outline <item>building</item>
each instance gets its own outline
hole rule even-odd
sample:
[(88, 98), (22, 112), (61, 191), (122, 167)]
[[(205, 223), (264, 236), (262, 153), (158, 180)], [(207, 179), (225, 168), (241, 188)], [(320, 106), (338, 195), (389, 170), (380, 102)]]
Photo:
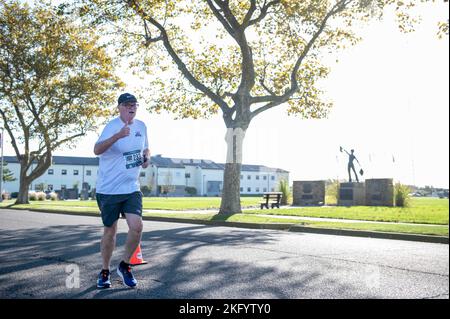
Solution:
[[(196, 196), (219, 196), (222, 190), (223, 182), (224, 164), (202, 159), (185, 159), (164, 157), (157, 155), (151, 157), (151, 164), (148, 168), (141, 170), (140, 179), (141, 189), (148, 194), (154, 195), (183, 196), (187, 195), (186, 186), (195, 189)], [(53, 156), (52, 163), (47, 172), (35, 180), (30, 186), (30, 190), (58, 191), (64, 188), (69, 189), (74, 188), (91, 190), (95, 188), (99, 159), (95, 157), (83, 157)], [(241, 170), (240, 185), (241, 194), (246, 195), (262, 194), (264, 192), (276, 191), (280, 180), (284, 179), (289, 182), (289, 172), (278, 168), (271, 168), (259, 165), (243, 165)], [(4, 183), (3, 190), (9, 193), (18, 192), (19, 182), (20, 164), (15, 156), (4, 156), (4, 161), (8, 164), (8, 168), (14, 175), (16, 181)]]

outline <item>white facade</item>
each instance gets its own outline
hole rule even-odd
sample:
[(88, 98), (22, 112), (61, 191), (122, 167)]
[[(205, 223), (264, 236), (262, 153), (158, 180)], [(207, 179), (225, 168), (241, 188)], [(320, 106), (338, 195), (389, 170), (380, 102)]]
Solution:
[[(30, 190), (60, 190), (63, 188), (74, 188), (75, 184), (81, 190), (83, 183), (88, 183), (91, 188), (95, 187), (96, 180), (97, 176), (98, 166), (90, 165), (79, 165), (55, 164), (50, 166), (44, 174), (32, 182), (30, 186)], [(13, 174), (15, 181), (8, 182), (4, 182), (3, 191), (10, 193), (19, 191), (20, 163), (8, 163), (7, 167)]]
[(289, 182), (289, 174), (284, 172), (273, 172), (267, 171), (261, 170), (263, 171), (241, 171), (241, 180), (240, 190), (241, 194), (260, 194), (266, 192), (272, 192), (277, 191), (280, 180), (284, 179)]
[[(185, 187), (195, 187), (198, 196), (219, 196), (223, 187), (223, 164), (219, 164), (205, 160), (184, 160), (165, 158), (158, 156), (152, 158), (152, 163), (148, 168), (141, 170), (140, 180), (141, 186), (147, 186), (153, 195), (160, 194), (169, 186), (169, 195), (180, 196), (185, 195)], [(95, 188), (98, 166), (98, 158), (90, 158), (53, 156), (53, 163), (44, 174), (32, 182), (29, 190), (49, 190), (57, 191), (63, 188), (74, 188), (75, 184), (81, 191), (84, 182), (90, 191)], [(285, 178), (289, 183), (289, 172), (283, 170), (253, 165), (243, 165), (240, 180), (241, 194), (261, 194), (265, 192), (276, 191), (280, 180)], [(8, 163), (7, 167), (13, 174), (17, 181), (3, 183), (3, 192), (11, 193), (19, 191), (19, 183), (20, 165), (14, 157), (6, 156), (4, 160)]]

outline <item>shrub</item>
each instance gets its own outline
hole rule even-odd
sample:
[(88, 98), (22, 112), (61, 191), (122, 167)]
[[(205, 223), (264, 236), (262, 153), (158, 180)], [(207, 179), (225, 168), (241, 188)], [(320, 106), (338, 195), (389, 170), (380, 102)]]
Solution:
[(43, 192), (37, 192), (36, 195), (38, 201), (44, 201), (46, 198), (46, 194)]
[(185, 192), (191, 196), (193, 196), (197, 194), (197, 191), (195, 187), (185, 187)]
[(3, 200), (7, 200), (11, 199), (11, 194), (6, 192), (5, 192), (2, 193), (2, 198)]
[(30, 201), (36, 201), (37, 199), (37, 197), (36, 192), (32, 191), (30, 191), (28, 195)]
[(54, 192), (51, 192), (50, 194), (50, 198), (53, 202), (54, 201), (58, 200), (58, 194)]
[(279, 183), (279, 190), (282, 194), (282, 196), (280, 204), (283, 205), (287, 205), (290, 200), (291, 194), (288, 182), (286, 180), (282, 179)]
[(93, 188), (90, 195), (91, 195), (91, 198), (92, 200), (96, 199), (96, 188)]
[(395, 205), (399, 207), (408, 207), (410, 203), (410, 197), (411, 189), (407, 186), (400, 183), (396, 183), (394, 189), (394, 191)]
[(325, 191), (326, 199), (325, 201), (327, 205), (335, 205), (338, 203), (339, 197), (339, 180), (328, 180), (326, 184), (326, 189)]
[(152, 190), (146, 185), (142, 186), (141, 187), (141, 192), (143, 196), (150, 196), (152, 192)]

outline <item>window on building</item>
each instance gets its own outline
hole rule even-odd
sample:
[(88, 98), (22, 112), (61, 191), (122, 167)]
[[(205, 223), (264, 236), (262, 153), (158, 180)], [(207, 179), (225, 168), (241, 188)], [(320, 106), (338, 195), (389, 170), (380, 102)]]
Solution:
[(267, 192), (267, 188), (263, 188), (263, 192)]
[(86, 170), (86, 176), (91, 176), (91, 170)]
[(49, 191), (53, 191), (53, 185), (52, 184), (48, 184), (47, 189)]
[(67, 170), (66, 169), (62, 169), (61, 173), (63, 174), (61, 175), (67, 175)]
[(247, 190), (247, 192), (251, 192), (251, 187), (248, 187)]
[(243, 192), (243, 187), (240, 187), (240, 192)]
[(271, 191), (274, 192), (276, 190), (273, 188), (271, 188)]
[(259, 180), (260, 178), (260, 176), (258, 174), (256, 177), (256, 180)]
[(243, 175), (240, 175), (240, 179), (242, 180), (243, 179)]
[(251, 176), (249, 174), (247, 177), (248, 180), (251, 180)]
[(258, 188), (256, 188), (256, 192), (259, 193), (260, 189)]
[(265, 174), (263, 177), (263, 180), (267, 180), (267, 176)]
[(54, 170), (53, 169), (49, 169), (48, 171), (48, 175), (53, 175), (54, 174)]
[(190, 173), (185, 173), (185, 178), (190, 178), (191, 177)]
[(73, 175), (78, 175), (79, 174), (79, 170), (74, 170), (73, 173)]
[(140, 177), (145, 177), (146, 176), (145, 172), (140, 172)]
[(271, 176), (271, 179), (272, 181), (275, 180), (275, 176)]

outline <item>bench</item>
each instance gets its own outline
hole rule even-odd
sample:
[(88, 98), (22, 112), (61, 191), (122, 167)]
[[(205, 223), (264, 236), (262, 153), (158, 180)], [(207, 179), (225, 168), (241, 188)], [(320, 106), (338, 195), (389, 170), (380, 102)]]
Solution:
[(280, 205), (282, 194), (281, 192), (270, 192), (266, 193), (263, 193), (263, 200), (260, 204), (262, 210), (265, 206), (268, 210), (269, 208), (269, 204), (272, 209), (275, 207), (280, 208)]

